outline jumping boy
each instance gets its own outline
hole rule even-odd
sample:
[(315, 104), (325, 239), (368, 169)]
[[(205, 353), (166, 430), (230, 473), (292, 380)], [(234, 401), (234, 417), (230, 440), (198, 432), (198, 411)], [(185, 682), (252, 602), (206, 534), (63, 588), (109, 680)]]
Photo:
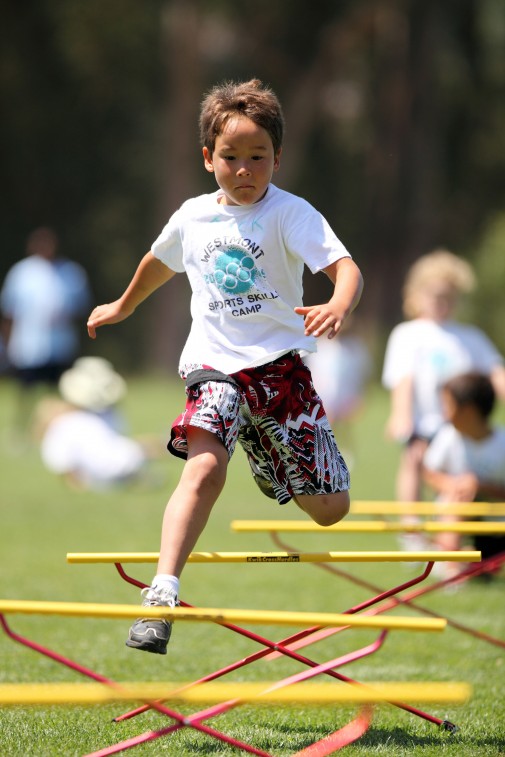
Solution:
[[(228, 82), (214, 88), (203, 100), (200, 116), (200, 131), (205, 169), (215, 175), (218, 191), (187, 200), (172, 217), (140, 264), (124, 294), (114, 302), (94, 308), (88, 321), (88, 334), (95, 339), (97, 327), (125, 320), (146, 297), (183, 270), (190, 280), (192, 326), (180, 359), (179, 372), (186, 384), (187, 401), (184, 412), (173, 422), (168, 451), (186, 460), (179, 482), (165, 509), (157, 573), (150, 587), (143, 590), (143, 605), (177, 605), (180, 574), (203, 529), (226, 480), (227, 467), (238, 440), (246, 452), (254, 478), (264, 493), (283, 504), (293, 498), (298, 506), (320, 525), (331, 525), (345, 516), (349, 508), (349, 474), (300, 354), (315, 350), (315, 337), (325, 334), (332, 339), (359, 300), (363, 286), (360, 271), (322, 216), (307, 201), (275, 187), (270, 181), (280, 162), (284, 124), (281, 107), (275, 94), (258, 80), (241, 83)], [(130, 630), (127, 646), (164, 655), (171, 632), (170, 622), (138, 618)], [(313, 273), (324, 271), (335, 286), (330, 302), (303, 308), (302, 272), (306, 264)]]

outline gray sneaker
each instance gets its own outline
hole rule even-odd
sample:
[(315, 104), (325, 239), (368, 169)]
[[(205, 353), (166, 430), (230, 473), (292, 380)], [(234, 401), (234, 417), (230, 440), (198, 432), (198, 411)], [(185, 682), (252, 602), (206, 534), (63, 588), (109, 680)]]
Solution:
[[(126, 645), (139, 650), (163, 655), (167, 653), (167, 645), (171, 635), (172, 622), (162, 619), (139, 618), (135, 621), (130, 629)], [(156, 589), (152, 587), (145, 587), (141, 593), (143, 600), (141, 605), (145, 607), (160, 606), (176, 607), (179, 603), (177, 596), (174, 592), (168, 589)]]
[(248, 456), (247, 458), (249, 463), (254, 480), (257, 485), (262, 492), (264, 494), (268, 497), (275, 500), (276, 498), (271, 480), (263, 476), (257, 464), (252, 458)]

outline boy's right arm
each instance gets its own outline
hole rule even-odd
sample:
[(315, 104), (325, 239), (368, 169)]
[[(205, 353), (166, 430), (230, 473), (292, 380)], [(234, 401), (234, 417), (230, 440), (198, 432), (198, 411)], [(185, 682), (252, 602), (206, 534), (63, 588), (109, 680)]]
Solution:
[(129, 285), (121, 297), (114, 302), (98, 306), (90, 314), (87, 324), (88, 335), (94, 339), (96, 335), (96, 329), (104, 325), (117, 323), (125, 319), (133, 313), (138, 305), (157, 289), (176, 274), (149, 251), (141, 261)]
[(423, 466), (422, 474), (424, 482), (438, 494), (443, 496), (445, 501), (454, 502), (473, 502), (479, 490), (479, 482), (475, 474), (468, 472), (460, 474), (450, 474)]
[(402, 443), (406, 443), (412, 435), (414, 429), (413, 414), (413, 376), (404, 376), (390, 391), (390, 413), (386, 425), (386, 436), (395, 441)]

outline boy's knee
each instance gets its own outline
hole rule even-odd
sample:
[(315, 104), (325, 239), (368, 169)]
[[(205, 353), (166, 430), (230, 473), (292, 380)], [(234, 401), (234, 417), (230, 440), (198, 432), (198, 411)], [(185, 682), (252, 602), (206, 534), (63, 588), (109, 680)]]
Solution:
[(340, 501), (333, 505), (326, 508), (320, 513), (315, 521), (319, 525), (324, 527), (333, 525), (337, 523), (341, 520), (348, 514), (350, 505), (349, 500), (342, 502)]
[(187, 461), (184, 471), (183, 476), (187, 485), (197, 489), (205, 488), (220, 491), (225, 483), (227, 470), (227, 460), (208, 452), (199, 454), (198, 456)]
[(350, 507), (350, 500), (348, 491), (327, 495), (323, 495), (313, 496), (308, 500), (304, 502), (299, 502), (300, 507), (309, 515), (314, 522), (323, 527), (327, 527), (335, 524), (341, 520), (348, 514)]

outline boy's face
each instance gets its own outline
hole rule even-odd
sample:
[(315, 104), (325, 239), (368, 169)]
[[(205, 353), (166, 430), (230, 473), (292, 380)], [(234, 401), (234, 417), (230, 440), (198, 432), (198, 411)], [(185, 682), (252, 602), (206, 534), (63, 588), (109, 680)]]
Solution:
[(480, 425), (483, 421), (482, 417), (478, 410), (473, 404), (467, 403), (461, 403), (456, 400), (450, 391), (442, 388), (441, 395), (442, 406), (445, 419), (454, 426), (455, 429), (464, 435), (468, 434), (469, 430), (475, 428), (476, 423)]
[(444, 416), (446, 420), (454, 425), (454, 421), (457, 420), (460, 409), (452, 394), (446, 389), (441, 389), (441, 400), (443, 411)]
[(245, 116), (231, 117), (221, 134), (217, 136), (213, 154), (207, 147), (203, 148), (204, 163), (207, 171), (214, 173), (218, 184), (224, 193), (223, 203), (229, 205), (250, 205), (262, 199), (266, 192), (274, 171), (278, 170), (280, 162), (280, 150), (275, 155), (271, 138), (267, 131)]
[(418, 303), (419, 317), (426, 318), (438, 322), (442, 322), (450, 318), (454, 311), (458, 302), (459, 296), (457, 290), (449, 284), (443, 282), (437, 283), (433, 282), (429, 284), (425, 284), (418, 294)]

